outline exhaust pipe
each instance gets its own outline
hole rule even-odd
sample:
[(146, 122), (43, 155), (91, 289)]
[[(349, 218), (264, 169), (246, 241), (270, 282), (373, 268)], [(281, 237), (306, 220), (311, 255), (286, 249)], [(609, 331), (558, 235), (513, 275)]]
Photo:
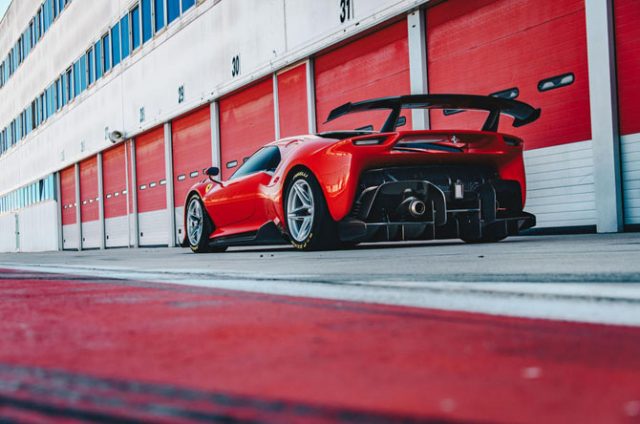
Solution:
[(409, 197), (405, 198), (395, 211), (403, 217), (409, 215), (414, 218), (422, 218), (426, 213), (426, 207), (425, 203), (421, 200), (414, 196)]
[(424, 215), (426, 211), (426, 206), (424, 202), (420, 200), (416, 199), (410, 202), (408, 209), (410, 214), (415, 218), (419, 218), (423, 216), (425, 216)]

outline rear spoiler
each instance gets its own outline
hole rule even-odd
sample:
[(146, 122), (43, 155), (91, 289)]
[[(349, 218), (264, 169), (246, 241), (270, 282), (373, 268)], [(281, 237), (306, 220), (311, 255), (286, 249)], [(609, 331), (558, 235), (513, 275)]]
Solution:
[(430, 95), (409, 95), (374, 99), (352, 103), (347, 103), (331, 111), (326, 122), (332, 121), (347, 114), (375, 110), (390, 109), (390, 114), (380, 132), (390, 132), (394, 131), (402, 109), (428, 109), (483, 110), (488, 111), (489, 115), (481, 130), (497, 132), (500, 114), (504, 114), (514, 118), (513, 127), (520, 127), (536, 121), (540, 116), (541, 110), (519, 101), (489, 96), (453, 94), (432, 94)]

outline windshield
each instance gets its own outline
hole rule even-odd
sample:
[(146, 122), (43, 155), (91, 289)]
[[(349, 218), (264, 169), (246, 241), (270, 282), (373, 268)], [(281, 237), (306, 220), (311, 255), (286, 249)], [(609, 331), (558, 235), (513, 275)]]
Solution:
[(276, 169), (280, 162), (281, 158), (280, 152), (278, 146), (268, 146), (259, 150), (250, 157), (244, 163), (233, 175), (230, 180), (256, 173), (261, 171), (272, 172)]

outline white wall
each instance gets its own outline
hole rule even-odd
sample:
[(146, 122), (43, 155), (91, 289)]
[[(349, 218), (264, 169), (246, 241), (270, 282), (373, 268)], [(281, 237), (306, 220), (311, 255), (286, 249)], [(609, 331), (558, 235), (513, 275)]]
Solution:
[(14, 213), (6, 213), (0, 216), (0, 252), (13, 252), (17, 251), (18, 245), (17, 247), (18, 239), (17, 241), (16, 214)]
[(50, 251), (58, 249), (58, 228), (57, 213), (58, 203), (55, 201), (48, 201), (43, 203), (31, 206), (20, 211), (19, 214), (20, 250), (22, 252)]

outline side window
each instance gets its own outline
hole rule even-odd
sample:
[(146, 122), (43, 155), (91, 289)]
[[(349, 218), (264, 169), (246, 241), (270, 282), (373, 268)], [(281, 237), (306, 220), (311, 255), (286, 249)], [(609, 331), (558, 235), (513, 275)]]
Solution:
[(233, 175), (230, 179), (234, 179), (262, 171), (275, 171), (281, 160), (280, 149), (276, 146), (269, 146), (259, 150), (247, 160), (243, 164)]

